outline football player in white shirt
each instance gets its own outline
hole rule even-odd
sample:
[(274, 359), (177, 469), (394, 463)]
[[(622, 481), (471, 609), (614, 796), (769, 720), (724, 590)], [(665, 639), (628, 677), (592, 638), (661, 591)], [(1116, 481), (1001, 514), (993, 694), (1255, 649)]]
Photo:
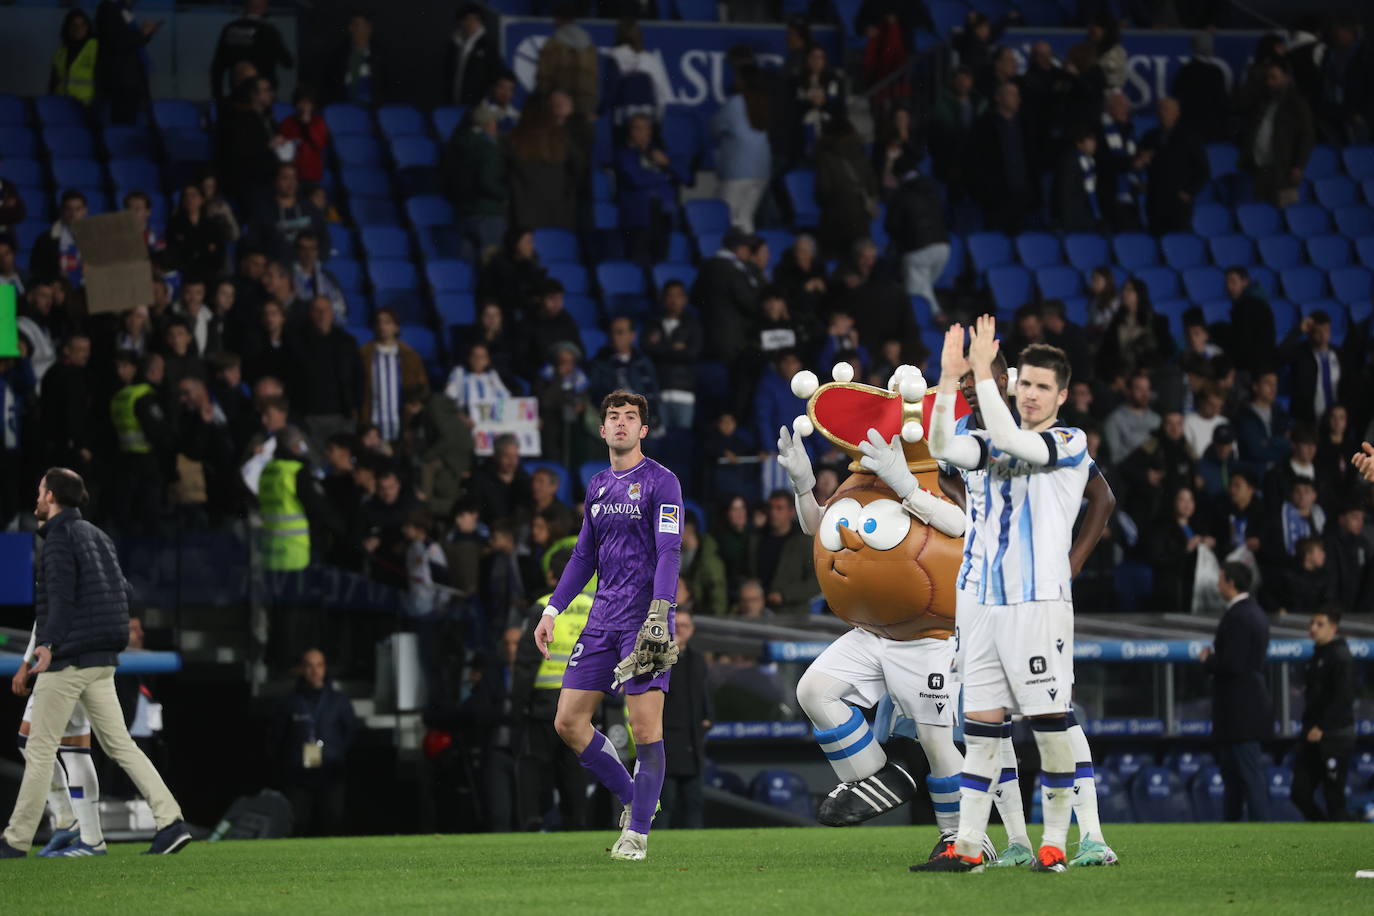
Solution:
[[(959, 639), (964, 693), (966, 754), (961, 785), (959, 839), (943, 854), (913, 871), (982, 871), (984, 862), (981, 847), (990, 812), (1007, 709), (1017, 708), (1030, 720), (1041, 756), (1044, 835), (1032, 871), (1066, 871), (1065, 849), (1071, 816), (1076, 759), (1068, 728), (1072, 684), (1073, 630), (1069, 552), (1090, 466), (1083, 431), (1057, 426), (1057, 412), (1068, 396), (1069, 364), (1062, 350), (1037, 344), (1023, 351), (1016, 387), (1021, 420), (1019, 430), (999, 390), (992, 366), (999, 348), (994, 317), (981, 315), (974, 329), (968, 354), (985, 429), (955, 436), (953, 412), (958, 373), (942, 370), (931, 425), (931, 455), (964, 470), (985, 470), (976, 534), (983, 548), (977, 600), (960, 608)], [(946, 336), (942, 365), (955, 365), (963, 350), (963, 329), (955, 324)]]

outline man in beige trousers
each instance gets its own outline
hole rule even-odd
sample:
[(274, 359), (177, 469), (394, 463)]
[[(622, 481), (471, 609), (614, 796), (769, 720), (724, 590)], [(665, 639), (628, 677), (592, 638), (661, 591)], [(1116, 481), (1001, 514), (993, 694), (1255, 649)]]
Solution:
[[(94, 733), (107, 755), (122, 767), (151, 806), (158, 829), (148, 853), (169, 855), (182, 849), (191, 839), (176, 801), (151, 763), (130, 737), (112, 680), (119, 652), (127, 643), (130, 587), (122, 574), (112, 542), (103, 532), (82, 518), (79, 507), (87, 500), (82, 477), (69, 469), (53, 468), (40, 481), (35, 512), (44, 541), (35, 588), (36, 632), (32, 673), (37, 674), (26, 752), (26, 766), (16, 805), (0, 843), (0, 859), (25, 857), (42, 816), (52, 769), (62, 733), (78, 700), (86, 709)], [(103, 841), (87, 854), (100, 855), (105, 853)]]

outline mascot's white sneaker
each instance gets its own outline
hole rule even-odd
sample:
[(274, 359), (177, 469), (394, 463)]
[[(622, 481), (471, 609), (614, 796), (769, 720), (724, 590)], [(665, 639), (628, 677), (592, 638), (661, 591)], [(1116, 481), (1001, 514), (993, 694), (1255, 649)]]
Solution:
[(820, 823), (829, 826), (850, 826), (858, 824), (897, 808), (914, 798), (917, 792), (916, 784), (905, 770), (896, 763), (890, 762), (877, 773), (864, 779), (836, 786), (821, 803), (817, 818)]
[(610, 855), (612, 859), (632, 861), (644, 860), (647, 855), (647, 835), (635, 832), (626, 828), (622, 832), (620, 837), (612, 848)]

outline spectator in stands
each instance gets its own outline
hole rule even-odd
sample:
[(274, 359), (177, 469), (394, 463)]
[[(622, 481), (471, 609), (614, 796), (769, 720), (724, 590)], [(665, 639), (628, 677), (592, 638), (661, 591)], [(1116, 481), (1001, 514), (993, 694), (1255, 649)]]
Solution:
[(643, 351), (653, 360), (661, 386), (661, 420), (664, 429), (692, 429), (694, 417), (696, 378), (695, 364), (700, 359), (703, 347), (703, 332), (700, 321), (694, 313), (687, 312), (688, 297), (686, 288), (681, 281), (671, 280), (664, 284), (660, 294), (661, 314), (646, 325), (643, 340)]
[(500, 245), (507, 228), (506, 217), (510, 197), (506, 160), (498, 140), (498, 115), (493, 108), (480, 107), (471, 114), (469, 126), (460, 125), (450, 139), (444, 155), (446, 193), (453, 204), (461, 238), (459, 252), (462, 258), (476, 263), (484, 259), (490, 251)]
[(972, 69), (962, 64), (952, 70), (931, 114), (931, 151), (935, 177), (945, 184), (952, 199), (959, 195), (969, 177), (965, 156), (975, 125), (985, 111), (987, 101), (975, 93)]
[[(1218, 517), (1218, 532), (1223, 538), (1223, 549), (1226, 554), (1243, 547), (1257, 557), (1262, 547), (1261, 538), (1269, 521), (1269, 512), (1258, 492), (1258, 480), (1250, 470), (1240, 467), (1231, 472), (1226, 488), (1226, 496), (1219, 508)], [(1224, 531), (1220, 525), (1224, 521)]]
[(1126, 387), (1126, 401), (1109, 414), (1104, 424), (1103, 432), (1108, 454), (1113, 461), (1121, 462), (1140, 446), (1161, 424), (1160, 416), (1151, 409), (1152, 391), (1149, 373), (1138, 370), (1129, 377)]
[(1120, 24), (1108, 11), (1102, 11), (1097, 18), (1088, 24), (1087, 35), (1089, 40), (1095, 47), (1097, 61), (1096, 66), (1102, 73), (1106, 89), (1110, 91), (1121, 91), (1126, 83), (1128, 58), (1120, 39)]
[(610, 116), (617, 142), (622, 142), (631, 118), (639, 116), (647, 117), (654, 128), (662, 123), (668, 99), (672, 96), (671, 87), (667, 84), (659, 56), (646, 50), (638, 22), (631, 18), (619, 21), (614, 42), (606, 57), (606, 71), (603, 76), (604, 90), (601, 95), (600, 114)]
[(539, 52), (535, 92), (546, 97), (554, 90), (561, 90), (569, 94), (574, 104), (574, 111), (579, 117), (590, 120), (595, 117), (598, 110), (598, 50), (588, 32), (575, 22), (577, 6), (569, 3), (558, 6), (553, 12), (554, 30)]
[[(206, 171), (198, 181), (203, 196), (205, 213), (213, 221), (220, 224), (222, 232), (226, 240), (231, 242), (238, 241), (240, 234), (239, 223), (228, 200), (221, 196), (218, 176), (212, 171)], [(225, 266), (229, 262), (226, 249)]]
[(294, 153), (293, 159), (299, 179), (312, 184), (317, 184), (322, 181), (324, 173), (324, 162), (329, 146), (329, 131), (323, 114), (318, 111), (315, 91), (308, 86), (298, 86), (293, 95), (294, 112), (283, 120), (278, 127), (278, 134), (293, 145)]
[(324, 296), (317, 296), (310, 304), (308, 325), (292, 338), (289, 347), (294, 363), (292, 394), (293, 402), (315, 444), (315, 454), (322, 454), (322, 445), (331, 435), (353, 431), (358, 418), (363, 382), (357, 342), (352, 335), (336, 324), (332, 303)]
[(464, 423), (456, 405), (440, 392), (431, 392), (427, 383), (423, 382), (404, 388), (404, 410), (403, 452), (410, 460), (419, 492), (432, 512), (445, 517), (449, 517), (471, 471), (474, 443), (470, 428)]
[(281, 379), (289, 378), (297, 369), (286, 335), (286, 310), (280, 303), (270, 300), (261, 306), (258, 329), (248, 338), (249, 353), (245, 361), (245, 377), (251, 385), (261, 378), (270, 377)]
[(666, 763), (662, 797), (664, 826), (671, 828), (699, 829), (703, 827), (704, 803), (703, 795), (706, 735), (714, 717), (711, 694), (707, 686), (707, 660), (689, 645), (695, 631), (693, 613), (679, 606), (676, 615), (675, 641), (680, 651), (675, 668), (676, 683), (665, 702), (663, 717)]
[(181, 379), (189, 376), (203, 378), (207, 375), (204, 364), (194, 346), (194, 339), (188, 321), (180, 315), (171, 315), (165, 323), (161, 353), (165, 364), (166, 382), (162, 397), (168, 405), (176, 399), (177, 386)]
[(814, 325), (820, 322), (821, 305), (827, 295), (827, 282), (825, 266), (819, 255), (815, 237), (804, 233), (796, 237), (792, 246), (784, 251), (774, 272), (775, 283), (783, 290), (792, 310), (800, 319)]
[(619, 223), (627, 257), (646, 269), (666, 259), (669, 238), (677, 209), (677, 184), (691, 177), (678, 175), (669, 157), (653, 139), (653, 124), (647, 115), (635, 114), (628, 117), (624, 145), (617, 150), (614, 157)]
[(1214, 41), (1211, 33), (1204, 31), (1195, 34), (1192, 40), (1192, 55), (1179, 69), (1170, 90), (1171, 94), (1180, 104), (1182, 126), (1204, 142), (1218, 142), (1228, 139), (1227, 129), (1231, 106), (1230, 102), (1228, 70), (1213, 56)]
[(308, 302), (321, 296), (329, 300), (337, 319), (341, 321), (347, 317), (347, 304), (338, 280), (323, 264), (320, 259), (321, 239), (313, 229), (303, 229), (297, 234), (294, 244), (295, 258), (291, 265), (291, 294), (294, 300)]
[(767, 131), (770, 115), (764, 79), (757, 65), (747, 64), (737, 70), (734, 91), (714, 117), (711, 126), (712, 137), (717, 143), (717, 176), (720, 182), (720, 196), (729, 207), (731, 225), (747, 235), (753, 235), (755, 213), (771, 179), (772, 153)]
[(926, 136), (917, 134), (910, 109), (904, 106), (894, 109), (889, 118), (880, 125), (877, 139), (873, 146), (871, 158), (874, 172), (878, 177), (881, 196), (886, 200), (894, 194), (900, 185), (904, 171), (898, 171), (899, 162), (906, 156), (911, 156), (910, 162), (918, 165), (926, 153)]
[(60, 362), (43, 375), (39, 411), (47, 464), (71, 468), (85, 477), (97, 444), (97, 433), (104, 423), (98, 423), (94, 413), (96, 406), (90, 370), (91, 339), (83, 333), (73, 333), (63, 342)]
[(858, 325), (861, 343), (871, 353), (879, 352), (889, 340), (900, 342), (902, 361), (915, 364), (924, 360), (924, 353), (914, 315), (900, 282), (880, 263), (877, 245), (867, 236), (855, 242), (851, 250), (850, 266), (840, 268), (838, 283), (832, 283), (832, 300), (836, 307), (846, 307)]
[(35, 283), (51, 283), (65, 277), (75, 288), (84, 285), (83, 261), (71, 228), (74, 224), (87, 216), (87, 199), (80, 190), (68, 189), (62, 193), (58, 220), (35, 240), (30, 258), (30, 282)]
[(776, 614), (807, 614), (810, 600), (817, 591), (812, 565), (812, 540), (796, 524), (796, 514), (791, 492), (776, 489), (768, 495), (767, 524), (758, 541), (757, 553), (759, 579), (766, 584), (766, 605)]
[(723, 617), (727, 611), (729, 600), (729, 592), (726, 567), (714, 538), (701, 529), (695, 513), (688, 511), (683, 523), (682, 548), (682, 576), (687, 583), (694, 598), (694, 608), (697, 613)]
[(168, 222), (166, 240), (172, 259), (188, 277), (206, 278), (214, 276), (223, 267), (228, 239), (224, 236), (222, 224), (208, 217), (204, 209), (204, 199), (198, 185), (190, 183), (182, 187), (179, 207)]
[(513, 223), (506, 231), (502, 247), (481, 269), (478, 286), (478, 298), (484, 302), (495, 299), (504, 315), (509, 315), (512, 323), (522, 320), (537, 308), (547, 277), (536, 250), (533, 231), (528, 227)]
[(756, 325), (755, 348), (766, 360), (779, 351), (787, 349), (810, 352), (811, 329), (791, 315), (788, 304), (780, 289), (776, 287), (765, 287), (760, 295), (760, 314)]
[(313, 300), (297, 296), (292, 273), (283, 263), (274, 260), (268, 263), (262, 275), (261, 287), (266, 294), (266, 298), (282, 306), (290, 328), (294, 330), (299, 328), (307, 322), (310, 305)]
[(514, 104), (516, 81), (515, 75), (510, 70), (501, 70), (493, 79), (489, 91), (479, 107), (492, 111), (497, 117), (498, 133), (504, 134), (513, 128), (519, 120), (520, 110)]
[(579, 149), (568, 131), (557, 125), (551, 108), (551, 100), (527, 102), (518, 124), (506, 138), (512, 221), (519, 226), (576, 229), (578, 196), (584, 162)]
[(1273, 312), (1258, 286), (1251, 279), (1245, 267), (1237, 265), (1226, 268), (1224, 276), (1226, 293), (1231, 303), (1230, 319), (1231, 337), (1223, 346), (1233, 360), (1237, 369), (1252, 376), (1272, 362), (1277, 339)]
[(204, 380), (198, 377), (182, 378), (178, 386), (179, 412), (175, 419), (174, 465), (176, 472), (169, 495), (183, 527), (200, 529), (222, 521), (233, 508), (237, 490), (234, 479), (237, 471), (236, 450), (226, 415), (213, 401)]
[(1326, 512), (1318, 503), (1316, 482), (1312, 478), (1296, 476), (1291, 481), (1289, 492), (1283, 494), (1286, 498), (1261, 535), (1260, 558), (1266, 565), (1278, 569), (1292, 568), (1300, 562), (1299, 542), (1306, 538), (1320, 538), (1326, 526)]
[(471, 428), (477, 418), (480, 405), (511, 396), (509, 388), (499, 371), (494, 367), (487, 344), (479, 340), (470, 344), (463, 364), (456, 366), (449, 375), (444, 392), (462, 412), (463, 421)]
[(483, 7), (475, 3), (468, 3), (459, 8), (457, 23), (445, 51), (445, 73), (449, 87), (448, 100), (452, 104), (471, 108), (480, 104), (502, 64), (495, 38), (485, 28)]
[(999, 46), (991, 51), (983, 64), (974, 66), (975, 87), (982, 98), (992, 98), (1003, 85), (1014, 85), (1020, 88), (1019, 62), (1015, 51), (1006, 46)]
[(1187, 414), (1184, 420), (1184, 433), (1190, 454), (1196, 459), (1200, 459), (1209, 446), (1213, 445), (1215, 432), (1221, 426), (1229, 426), (1229, 421), (1222, 413), (1223, 400), (1219, 388), (1213, 383), (1208, 383), (1195, 398), (1196, 410)]
[(26, 284), (17, 264), (16, 247), (13, 237), (0, 231), (0, 284), (10, 285), (15, 288), (17, 297), (22, 299), (26, 290)]
[(1104, 228), (1101, 203), (1098, 194), (1098, 175), (1096, 162), (1097, 134), (1088, 126), (1079, 126), (1069, 136), (1069, 144), (1060, 155), (1056, 168), (1053, 185), (1055, 218), (1058, 226), (1066, 232), (1097, 232)]
[(498, 521), (523, 519), (529, 515), (532, 503), (530, 477), (520, 465), (519, 442), (514, 435), (504, 434), (497, 438), (493, 444), (491, 457), (476, 470), (471, 491), (477, 507), (479, 518), (491, 524)]
[(48, 93), (73, 98), (89, 109), (95, 97), (98, 44), (95, 39), (93, 23), (85, 11), (79, 8), (69, 10), (63, 22), (60, 44), (53, 56), (48, 86)]
[(1098, 122), (1098, 140), (1096, 152), (1096, 162), (1098, 173), (1097, 189), (1103, 213), (1113, 229), (1117, 232), (1140, 229), (1139, 196), (1142, 164), (1132, 114), (1131, 102), (1124, 92), (1109, 92)]
[(1146, 210), (1149, 229), (1156, 237), (1171, 232), (1190, 232), (1195, 199), (1205, 188), (1210, 178), (1210, 168), (1201, 140), (1180, 122), (1180, 107), (1177, 100), (1165, 96), (1158, 101), (1159, 126), (1147, 131), (1140, 144), (1140, 157), (1147, 179)]
[(1217, 540), (1209, 534), (1202, 516), (1198, 512), (1194, 494), (1190, 486), (1179, 486), (1169, 491), (1167, 517), (1156, 522), (1149, 536), (1151, 565), (1154, 572), (1154, 609), (1166, 613), (1189, 613), (1193, 606), (1194, 577), (1197, 568), (1199, 547), (1215, 548)]
[(1350, 458), (1358, 449), (1358, 440), (1350, 426), (1348, 409), (1342, 404), (1336, 403), (1328, 407), (1318, 426), (1316, 464), (1316, 477), (1332, 491), (1345, 490), (1354, 479)]
[(1293, 424), (1290, 434), (1291, 452), (1285, 461), (1275, 463), (1263, 480), (1263, 490), (1268, 494), (1286, 494), (1290, 492), (1293, 482), (1300, 477), (1317, 482), (1319, 495), (1329, 495), (1329, 488), (1336, 481), (1319, 481), (1314, 461), (1317, 450), (1315, 430), (1310, 423), (1298, 421)]
[(1036, 41), (1031, 47), (1025, 73), (1020, 78), (1023, 108), (1032, 131), (1031, 140), (1038, 173), (1053, 167), (1053, 157), (1064, 137), (1067, 124), (1065, 111), (1067, 98), (1073, 87), (1074, 76), (1066, 71), (1055, 58), (1053, 49), (1047, 41)]
[(223, 84), (224, 74), (242, 61), (250, 62), (257, 74), (276, 84), (276, 68), (279, 64), (286, 69), (294, 68), (294, 60), (277, 28), (266, 20), (268, 0), (245, 0), (241, 17), (225, 25), (221, 32), (211, 65), (210, 81), (213, 99), (223, 101), (226, 95)]
[(793, 102), (797, 117), (795, 147), (805, 158), (810, 158), (830, 122), (836, 118), (847, 118), (844, 109), (847, 94), (842, 73), (831, 69), (828, 65), (825, 49), (814, 42), (806, 50), (803, 66), (792, 86)]
[(1148, 287), (1142, 279), (1133, 276), (1121, 286), (1120, 305), (1102, 336), (1097, 358), (1097, 377), (1103, 381), (1129, 375), (1137, 370), (1158, 368), (1173, 351), (1166, 318), (1156, 313), (1150, 300)]
[(239, 85), (217, 122), (216, 164), (223, 183), (223, 192), (241, 211), (253, 201), (254, 196), (269, 185), (284, 165), (277, 151), (284, 139), (278, 134), (272, 115), (274, 93), (271, 83), (264, 78), (253, 78)]
[(720, 523), (714, 536), (726, 567), (727, 582), (732, 593), (739, 589), (742, 582), (754, 573), (757, 536), (751, 525), (749, 502), (743, 495), (733, 495), (728, 498), (720, 514)]
[(1121, 301), (1117, 291), (1115, 276), (1111, 267), (1104, 265), (1093, 269), (1088, 279), (1088, 290), (1089, 294), (1087, 330), (1091, 339), (1099, 340), (1112, 321), (1120, 307)]
[(328, 228), (323, 214), (302, 195), (296, 165), (291, 162), (280, 162), (276, 168), (274, 181), (270, 190), (254, 209), (254, 216), (246, 234), (251, 243), (267, 252), (270, 259), (289, 262), (296, 249), (298, 235), (308, 230), (315, 235), (317, 256), (321, 241), (328, 238)]
[(702, 260), (690, 297), (703, 311), (703, 322), (707, 332), (706, 354), (731, 365), (746, 348), (750, 329), (756, 313), (758, 298), (757, 286), (745, 264), (755, 236), (736, 226), (724, 235), (720, 249)]
[(1247, 405), (1238, 412), (1234, 419), (1240, 458), (1260, 475), (1272, 465), (1287, 458), (1291, 450), (1288, 434), (1290, 419), (1283, 405), (1277, 402), (1277, 374), (1271, 370), (1262, 370), (1251, 380), (1251, 398)]
[(174, 306), (174, 317), (183, 319), (190, 333), (193, 352), (200, 357), (205, 357), (223, 348), (224, 320), (215, 314), (205, 299), (205, 282), (197, 277), (189, 277), (183, 282), (181, 297)]
[(95, 68), (96, 95), (107, 105), (111, 124), (132, 124), (149, 98), (148, 74), (145, 48), (163, 24), (160, 20), (135, 21), (132, 12), (133, 0), (102, 0), (96, 10), (96, 37), (99, 49)]
[(1366, 514), (1358, 499), (1358, 491), (1353, 489), (1345, 492), (1339, 505), (1336, 523), (1325, 528), (1325, 547), (1329, 563), (1332, 596), (1341, 606), (1351, 609), (1369, 608), (1374, 600), (1374, 530), (1366, 524)]
[(402, 393), (414, 387), (428, 389), (427, 376), (423, 361), (414, 349), (399, 339), (400, 325), (396, 313), (388, 308), (380, 308), (374, 315), (372, 325), (375, 337), (361, 348), (359, 355), (361, 362), (361, 422), (365, 425), (376, 423), (385, 441), (394, 443), (400, 439), (404, 422)]
[(1210, 442), (1197, 457), (1198, 493), (1208, 506), (1215, 506), (1225, 499), (1231, 477), (1241, 469), (1236, 456), (1234, 429), (1227, 423), (1222, 423), (1213, 430)]
[(943, 208), (936, 185), (931, 179), (921, 174), (915, 157), (906, 153), (896, 161), (894, 171), (901, 183), (888, 202), (885, 227), (894, 249), (901, 254), (905, 288), (907, 296), (922, 296), (930, 305), (934, 315), (943, 317), (933, 286), (943, 272), (950, 256), (949, 236), (944, 223)]
[(374, 23), (368, 15), (359, 11), (350, 16), (347, 29), (348, 37), (331, 67), (331, 74), (334, 86), (333, 98), (370, 108), (379, 104), (384, 100), (385, 66), (372, 47)]
[(248, 388), (242, 377), (242, 360), (238, 354), (230, 351), (221, 351), (212, 355), (208, 362), (212, 374), (208, 384), (212, 399), (219, 410), (226, 418), (235, 447), (234, 455), (241, 455), (253, 431), (256, 421)]
[(403, 588), (407, 579), (404, 567), (404, 557), (408, 544), (401, 530), (413, 511), (422, 507), (411, 488), (404, 485), (396, 468), (388, 463), (376, 472), (376, 492), (365, 501), (362, 508), (363, 532), (362, 547), (369, 556), (370, 575), (377, 581)]
[(1237, 562), (1225, 562), (1217, 585), (1228, 606), (1218, 626), (1213, 646), (1202, 648), (1199, 657), (1206, 671), (1213, 679), (1212, 737), (1218, 744), (1218, 759), (1225, 784), (1224, 815), (1227, 821), (1239, 821), (1246, 812), (1252, 822), (1268, 819), (1268, 785), (1260, 743), (1272, 736), (1273, 718), (1265, 674), (1270, 628), (1261, 607), (1248, 592), (1254, 577), (1249, 567)]
[(583, 355), (578, 344), (565, 340), (552, 344), (548, 359), (540, 369), (534, 384), (534, 392), (539, 401), (541, 417), (541, 435), (544, 457), (571, 465), (580, 463), (589, 436), (596, 427), (593, 412), (589, 410), (589, 380), (580, 365)]
[[(1332, 346), (1332, 326), (1330, 317), (1324, 310), (1315, 310), (1305, 317), (1297, 327), (1291, 330), (1278, 347), (1278, 360), (1288, 365), (1292, 392), (1291, 411), (1294, 419), (1312, 422), (1324, 415), (1329, 407), (1337, 402), (1346, 354), (1339, 354)], [(1345, 377), (1352, 377), (1355, 373), (1349, 372)]]
[(659, 381), (657, 372), (652, 361), (637, 345), (637, 337), (633, 321), (624, 315), (612, 319), (609, 328), (609, 343), (590, 362), (588, 374), (590, 400), (598, 402), (612, 391), (622, 389), (636, 392), (645, 396), (648, 402), (650, 418), (661, 423), (661, 408), (659, 400)]
[(1006, 83), (998, 88), (991, 108), (975, 122), (969, 141), (968, 160), (969, 168), (965, 175), (970, 195), (981, 204), (988, 228), (1012, 234), (1019, 233), (1036, 196), (1031, 174), (1030, 152), (1026, 140), (1027, 128), (1019, 114), (1021, 93), (1014, 83)]
[(328, 681), (326, 659), (320, 649), (310, 648), (301, 655), (296, 687), (287, 697), (276, 718), (273, 739), (283, 787), (291, 801), (294, 817), (294, 833), (304, 836), (326, 836), (341, 833), (345, 827), (347, 796), (347, 755), (361, 728), (350, 699)]
[(1087, 335), (1084, 329), (1068, 319), (1065, 303), (1057, 299), (1045, 299), (1041, 305), (1041, 316), (1045, 342), (1064, 351), (1069, 360), (1073, 378), (1086, 380), (1091, 377), (1092, 363)]
[[(473, 343), (482, 343), (490, 356), (492, 368), (496, 370), (509, 388), (517, 377), (514, 370), (516, 358), (522, 354), (520, 347), (521, 341), (517, 339), (515, 334), (506, 330), (504, 314), (500, 305), (492, 300), (482, 303), (478, 313), (478, 322), (473, 333)], [(531, 370), (525, 368), (526, 375)]]
[[(1309, 821), (1346, 820), (1346, 780), (1349, 762), (1355, 747), (1354, 705), (1356, 696), (1352, 655), (1345, 638), (1337, 635), (1342, 616), (1341, 604), (1333, 603), (1317, 609), (1312, 615), (1308, 630), (1314, 644), (1312, 657), (1304, 665), (1304, 698), (1301, 731), (1294, 768), (1291, 798)], [(1314, 801), (1318, 786), (1323, 790), (1325, 809), (1319, 808)]]
[(564, 308), (564, 286), (559, 280), (550, 279), (545, 281), (540, 291), (538, 308), (531, 314), (527, 314), (523, 326), (524, 337), (521, 347), (522, 357), (519, 364), (524, 367), (540, 366), (551, 359), (554, 346), (561, 343), (572, 343), (580, 354), (583, 347), (581, 335), (574, 319)]
[(1318, 537), (1306, 537), (1299, 540), (1295, 549), (1294, 565), (1287, 569), (1274, 570), (1270, 573), (1274, 583), (1266, 582), (1266, 586), (1278, 608), (1278, 614), (1311, 614), (1331, 601), (1333, 597), (1323, 538)]
[(789, 426), (796, 417), (806, 412), (805, 401), (791, 391), (791, 378), (805, 367), (796, 350), (784, 349), (778, 351), (764, 368), (753, 393), (754, 427), (755, 441), (760, 444), (765, 455), (763, 470), (765, 482), (773, 470), (771, 462), (777, 456), (772, 447), (778, 438), (778, 430), (784, 426)]
[(40, 388), (47, 372), (59, 360), (59, 346), (67, 329), (66, 312), (55, 305), (55, 283), (34, 281), (30, 283), (23, 301), (19, 304), (18, 333), (27, 342), (29, 349), (29, 361)]
[(176, 424), (168, 415), (162, 403), (162, 359), (154, 355), (141, 360), (131, 352), (120, 352), (114, 358), (119, 387), (109, 405), (109, 417), (118, 441), (117, 479), (122, 483), (111, 491), (110, 509), (112, 521), (122, 532), (150, 534), (156, 530), (162, 513), (166, 480), (164, 472), (176, 438)]
[(1292, 84), (1291, 70), (1285, 62), (1271, 61), (1264, 68), (1265, 98), (1247, 118), (1240, 144), (1240, 168), (1253, 174), (1255, 198), (1283, 208), (1297, 201), (1299, 186), (1315, 141), (1315, 131), (1311, 109)]

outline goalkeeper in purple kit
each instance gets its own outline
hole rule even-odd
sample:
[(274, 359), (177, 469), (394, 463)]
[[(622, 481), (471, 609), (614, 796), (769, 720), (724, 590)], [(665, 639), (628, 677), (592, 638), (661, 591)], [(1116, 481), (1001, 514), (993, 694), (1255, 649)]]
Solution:
[[(547, 659), (556, 615), (576, 597), (595, 572), (599, 579), (587, 623), (569, 658), (557, 708), (555, 729), (581, 762), (624, 806), (620, 823), (623, 832), (610, 853), (613, 859), (640, 860), (646, 858), (648, 834), (664, 780), (663, 707), (678, 649), (673, 641), (675, 602), (680, 563), (681, 487), (676, 475), (642, 453), (641, 443), (647, 434), (647, 400), (641, 395), (619, 389), (604, 397), (600, 433), (609, 448), (611, 466), (588, 481), (583, 524), (575, 548), (535, 632), (535, 643)], [(631, 778), (610, 741), (591, 724), (604, 695), (624, 690), (637, 753), (636, 771)]]

